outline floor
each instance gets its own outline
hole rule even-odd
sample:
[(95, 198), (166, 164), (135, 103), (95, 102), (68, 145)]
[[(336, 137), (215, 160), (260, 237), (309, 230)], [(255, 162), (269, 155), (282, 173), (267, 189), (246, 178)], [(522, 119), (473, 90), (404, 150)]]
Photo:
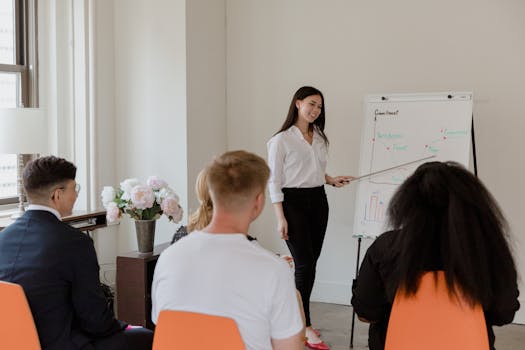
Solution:
[[(311, 303), (311, 314), (313, 325), (321, 331), (323, 340), (331, 347), (331, 350), (348, 350), (350, 342), (350, 332), (352, 312), (351, 307), (342, 305), (323, 303)], [(518, 325), (512, 324), (501, 327), (494, 327), (496, 338), (495, 348), (498, 350), (510, 350), (525, 349), (525, 325)], [(367, 340), (368, 325), (357, 320), (357, 317), (354, 335), (354, 350), (361, 350), (368, 349)]]

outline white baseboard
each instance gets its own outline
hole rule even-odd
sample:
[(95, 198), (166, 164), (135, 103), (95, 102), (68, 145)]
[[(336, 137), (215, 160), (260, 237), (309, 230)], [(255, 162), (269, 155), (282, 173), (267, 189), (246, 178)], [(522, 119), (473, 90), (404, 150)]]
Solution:
[(331, 303), (345, 305), (350, 305), (351, 293), (351, 286), (340, 282), (320, 281), (316, 281), (312, 293), (311, 297), (311, 301), (320, 302)]

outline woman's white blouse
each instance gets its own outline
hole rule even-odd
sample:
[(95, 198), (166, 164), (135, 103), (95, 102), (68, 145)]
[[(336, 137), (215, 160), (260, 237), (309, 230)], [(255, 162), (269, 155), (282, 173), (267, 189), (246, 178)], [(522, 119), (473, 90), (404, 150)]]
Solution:
[(268, 164), (271, 170), (269, 182), (269, 192), (272, 203), (282, 202), (284, 197), (282, 188), (306, 188), (317, 187), (325, 184), (325, 173), (327, 161), (327, 148), (323, 139), (317, 132), (314, 132), (313, 141), (311, 145), (305, 140), (299, 128), (293, 126), (288, 129), (272, 137), (267, 143), (268, 157)]

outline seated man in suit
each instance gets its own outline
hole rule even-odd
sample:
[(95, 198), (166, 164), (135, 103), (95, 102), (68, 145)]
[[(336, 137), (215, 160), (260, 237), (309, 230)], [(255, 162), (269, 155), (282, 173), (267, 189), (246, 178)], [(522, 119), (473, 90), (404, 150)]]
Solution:
[(78, 230), (61, 221), (61, 217), (71, 215), (80, 187), (75, 181), (76, 167), (65, 159), (49, 156), (31, 161), (24, 170), (23, 177), (24, 185), (30, 204), (26, 213), (15, 222), (0, 232), (0, 280), (16, 283), (23, 287), (29, 303), (43, 349), (151, 349), (152, 331), (145, 329), (136, 329), (126, 330), (127, 325), (114, 317), (113, 311), (108, 308), (99, 279), (99, 267), (92, 239)]
[(213, 214), (210, 222), (205, 228), (193, 232), (165, 250), (161, 255), (155, 269), (152, 290), (152, 320), (156, 323), (161, 310), (167, 309), (197, 312), (228, 317), (235, 320), (247, 350), (278, 349), (303, 349), (302, 329), (303, 325), (296, 295), (293, 273), (286, 262), (260, 246), (252, 243), (247, 238), (249, 226), (259, 215), (264, 207), (266, 186), (269, 175), (269, 169), (264, 160), (258, 156), (244, 151), (234, 151), (226, 153), (214, 160), (208, 168), (207, 181), (213, 205)]

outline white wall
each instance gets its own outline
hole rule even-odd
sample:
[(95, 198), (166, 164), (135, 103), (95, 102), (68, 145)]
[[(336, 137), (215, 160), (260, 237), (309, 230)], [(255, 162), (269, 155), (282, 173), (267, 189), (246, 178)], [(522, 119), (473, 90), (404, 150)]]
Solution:
[[(331, 141), (329, 174), (357, 174), (364, 96), (369, 93), (390, 92), (428, 92), (448, 90), (473, 90), (475, 95), (474, 108), (479, 175), (499, 201), (514, 230), (515, 251), (521, 275), (525, 275), (525, 222), (521, 197), (525, 192), (519, 137), (525, 125), (519, 102), (525, 88), (522, 83), (525, 79), (524, 3), (519, 0), (504, 0), (492, 3), (471, 0), (438, 2), (410, 0), (364, 2), (339, 0), (319, 1), (174, 0), (94, 0), (95, 26), (95, 104), (98, 123), (96, 129), (98, 185), (114, 184), (131, 176), (143, 179), (153, 174), (163, 177), (176, 189), (186, 210), (196, 206), (192, 185), (197, 172), (214, 155), (228, 149), (242, 148), (266, 156), (265, 142), (282, 124), (292, 94), (300, 85), (311, 84), (325, 92), (327, 111), (327, 133)], [(61, 155), (71, 159), (73, 147), (70, 119), (66, 117), (72, 110), (70, 91), (71, 57), (70, 33), (59, 28), (72, 28), (67, 21), (70, 8), (65, 1), (50, 0), (43, 3), (40, 11), (49, 12), (48, 18), (40, 17), (48, 31), (42, 35), (45, 55), (41, 55), (42, 101), (53, 113), (54, 150)], [(331, 208), (328, 232), (319, 266), (314, 299), (348, 304), (350, 298), (350, 282), (355, 273), (356, 241), (351, 236), (355, 190), (350, 186), (342, 189), (327, 188)], [(264, 213), (251, 229), (263, 245), (276, 251), (287, 252), (286, 247), (275, 232), (275, 221), (269, 203)], [(137, 249), (130, 219), (123, 219), (121, 226), (108, 229), (118, 231), (118, 244), (100, 241), (96, 249), (121, 252)], [(168, 241), (176, 227), (164, 218), (158, 222), (156, 243)], [(523, 310), (519, 320), (525, 322)]]
[[(187, 167), (186, 75), (186, 15), (185, 0), (114, 0), (115, 118), (115, 143), (116, 185), (125, 178), (136, 177), (145, 181), (149, 175), (156, 175), (166, 180), (178, 194), (182, 204), (186, 209), (187, 197)], [(134, 227), (130, 219), (126, 218), (121, 221), (119, 232), (119, 253), (137, 249)], [(155, 244), (169, 241), (178, 226), (168, 222), (164, 216), (157, 223)]]
[[(93, 63), (94, 71), (92, 72), (94, 80), (93, 112), (94, 116), (94, 158), (93, 177), (96, 194), (93, 199), (93, 208), (102, 208), (99, 194), (103, 186), (116, 185), (118, 180), (116, 176), (116, 146), (115, 91), (114, 14), (114, 1), (94, 0), (92, 9), (93, 21)], [(119, 226), (110, 226), (104, 229), (95, 231), (94, 240), (99, 263), (101, 267), (101, 278), (103, 282), (111, 285), (115, 283), (115, 276), (116, 266), (115, 258), (118, 252), (118, 232)]]
[(190, 214), (199, 206), (194, 192), (195, 180), (198, 173), (215, 155), (223, 153), (226, 149), (226, 40), (225, 17), (225, 0), (191, 0), (186, 2), (186, 29), (187, 97), (187, 144), (188, 200), (187, 207)]
[[(228, 148), (244, 148), (266, 156), (265, 142), (283, 122), (292, 93), (302, 84), (313, 84), (325, 93), (327, 112), (327, 133), (331, 143), (328, 174), (357, 174), (364, 96), (369, 93), (394, 92), (430, 92), (456, 90), (473, 90), (476, 142), (479, 174), (501, 205), (514, 231), (515, 250), (521, 276), (525, 276), (525, 222), (523, 198), (525, 191), (523, 156), (519, 146), (525, 122), (521, 101), (525, 93), (525, 42), (524, 1), (506, 0), (495, 2), (469, 0), (457, 1), (448, 0), (438, 1), (404, 0), (393, 1), (293, 0), (283, 2), (278, 0), (257, 1), (227, 0), (227, 58)], [(331, 209), (328, 231), (323, 252), (318, 267), (318, 276), (313, 299), (349, 304), (350, 284), (355, 272), (356, 240), (351, 238), (354, 206), (354, 189), (350, 186), (339, 190), (327, 189)], [(269, 204), (267, 209), (252, 230), (264, 245), (277, 250), (286, 249), (275, 232), (275, 221)], [(525, 323), (525, 313), (521, 312), (520, 320)], [(521, 281), (520, 289), (525, 291), (525, 285)]]
[[(186, 214), (198, 207), (193, 188), (197, 173), (215, 154), (222, 153), (226, 148), (226, 68), (225, 1), (207, 0), (179, 1), (125, 1), (115, 0), (114, 42), (116, 133), (115, 139), (117, 172), (116, 183), (127, 177), (138, 177), (144, 179), (149, 175), (155, 174), (166, 179), (178, 193)], [(119, 231), (119, 252), (137, 249), (131, 220), (123, 219)], [(178, 225), (171, 224), (163, 217), (157, 224), (155, 244), (170, 240)]]
[[(81, 175), (91, 171), (90, 183), (83, 182), (84, 192), (88, 192), (93, 187), (89, 200), (77, 201), (76, 209), (101, 208), (99, 193), (104, 185), (118, 185), (124, 178), (135, 177), (145, 180), (148, 175), (155, 174), (165, 178), (179, 194), (185, 211), (196, 209), (196, 202), (193, 189), (196, 173), (216, 154), (226, 149), (226, 74), (225, 1), (199, 0), (188, 2), (187, 8), (184, 1), (147, 3), (140, 1), (75, 0), (72, 4), (67, 1), (49, 0), (39, 8), (40, 27), (41, 105), (49, 111), (53, 144), (51, 151), (75, 162)], [(129, 218), (124, 218), (119, 225), (95, 231), (94, 238), (103, 281), (113, 285), (115, 277), (115, 256), (119, 253), (136, 249), (135, 231)], [(158, 223), (156, 244), (168, 241), (178, 225), (168, 223), (164, 217)]]
[(50, 0), (38, 3), (38, 36), (39, 96), (40, 107), (46, 111), (50, 125), (49, 130), (50, 141), (49, 154), (54, 154), (69, 159), (73, 159), (74, 129), (72, 116), (74, 112), (73, 102), (73, 83), (72, 79), (73, 71), (72, 25), (71, 21), (72, 3), (56, 0)]

